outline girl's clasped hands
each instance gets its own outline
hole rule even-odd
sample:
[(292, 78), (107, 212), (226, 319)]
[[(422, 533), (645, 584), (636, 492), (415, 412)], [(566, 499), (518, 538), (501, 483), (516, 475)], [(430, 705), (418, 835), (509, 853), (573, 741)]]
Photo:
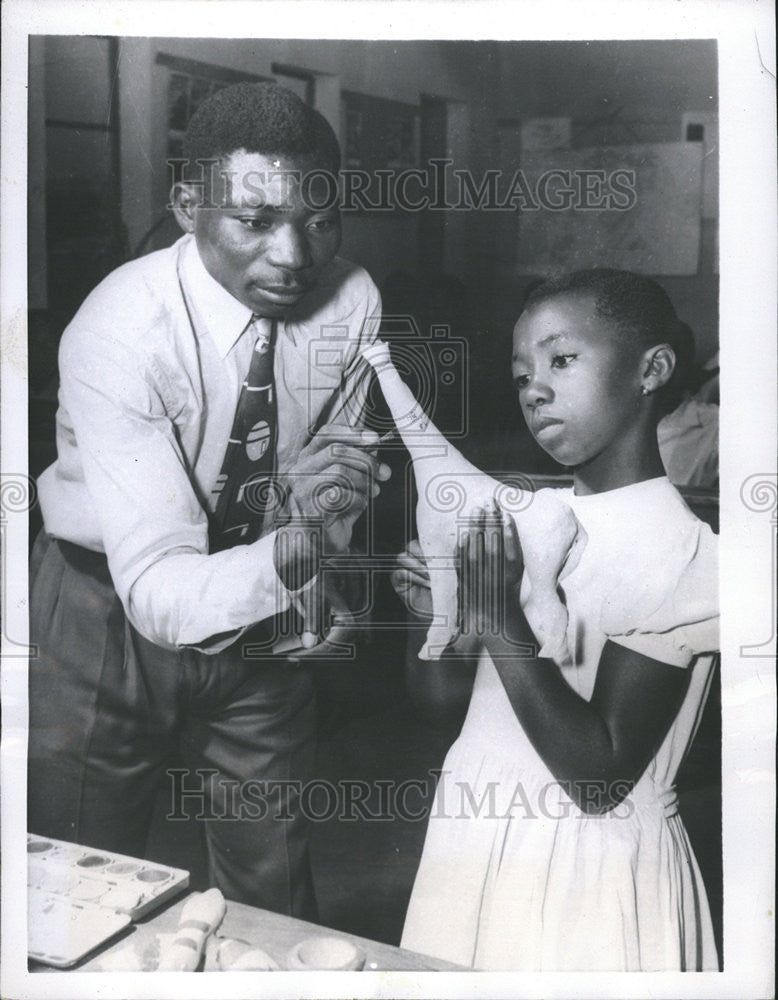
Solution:
[(462, 635), (478, 637), (487, 643), (489, 637), (501, 637), (513, 642), (526, 641), (526, 635), (522, 635), (516, 612), (519, 608), (519, 591), (524, 568), (521, 546), (513, 518), (493, 499), (488, 505), (475, 507), (458, 539), (456, 554), (459, 583), (459, 629)]

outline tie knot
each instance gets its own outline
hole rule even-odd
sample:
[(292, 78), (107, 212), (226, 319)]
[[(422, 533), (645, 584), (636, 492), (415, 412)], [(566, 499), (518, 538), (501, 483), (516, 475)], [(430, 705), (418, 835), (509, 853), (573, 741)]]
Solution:
[(251, 329), (256, 339), (254, 349), (259, 353), (267, 351), (272, 341), (276, 322), (264, 317), (253, 316), (250, 322)]

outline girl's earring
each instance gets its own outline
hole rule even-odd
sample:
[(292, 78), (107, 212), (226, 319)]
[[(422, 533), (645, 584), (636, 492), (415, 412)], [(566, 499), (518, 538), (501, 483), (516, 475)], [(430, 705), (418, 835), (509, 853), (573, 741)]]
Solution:
[(649, 390), (647, 386), (642, 384), (641, 389), (641, 393), (643, 396), (647, 396), (649, 394)]

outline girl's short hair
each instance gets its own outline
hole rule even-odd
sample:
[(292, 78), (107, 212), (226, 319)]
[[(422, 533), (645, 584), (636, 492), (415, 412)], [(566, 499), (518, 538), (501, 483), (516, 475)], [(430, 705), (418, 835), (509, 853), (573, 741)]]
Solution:
[(668, 295), (655, 280), (629, 271), (606, 268), (595, 268), (559, 274), (534, 285), (526, 296), (524, 310), (529, 309), (544, 301), (561, 294), (592, 294), (596, 311), (612, 323), (626, 343), (633, 344), (639, 349), (645, 349), (657, 344), (666, 343), (672, 347), (676, 358), (675, 369), (669, 381), (657, 394), (662, 412), (668, 413), (681, 402), (688, 388), (694, 360), (694, 338), (691, 328), (679, 319)]
[(336, 174), (340, 165), (340, 146), (334, 131), (324, 116), (301, 100), (297, 95), (273, 82), (239, 83), (219, 90), (200, 105), (188, 124), (183, 145), (183, 154), (192, 169), (198, 160), (210, 160), (227, 156), (239, 149), (268, 156), (277, 155), (293, 158), (311, 158), (317, 167)]

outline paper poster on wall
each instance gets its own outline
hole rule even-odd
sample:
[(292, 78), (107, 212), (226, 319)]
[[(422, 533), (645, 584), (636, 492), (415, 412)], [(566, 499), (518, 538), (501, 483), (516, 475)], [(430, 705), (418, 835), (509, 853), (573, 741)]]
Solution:
[(419, 108), (415, 105), (344, 90), (341, 93), (342, 113), (345, 129), (342, 137), (346, 167), (366, 170), (387, 169), (403, 169), (417, 166), (419, 157)]
[(608, 265), (647, 274), (680, 276), (697, 274), (700, 251), (703, 144), (685, 142), (558, 150), (553, 153), (525, 153), (521, 162), (525, 196), (520, 203), (518, 267), (522, 274), (546, 274), (556, 271)]
[(703, 148), (703, 172), (702, 217), (706, 219), (718, 218), (718, 198), (719, 176), (718, 160), (719, 156), (719, 138), (718, 113), (706, 111), (704, 112), (687, 112), (682, 115), (681, 124), (681, 140), (688, 142), (699, 142)]

